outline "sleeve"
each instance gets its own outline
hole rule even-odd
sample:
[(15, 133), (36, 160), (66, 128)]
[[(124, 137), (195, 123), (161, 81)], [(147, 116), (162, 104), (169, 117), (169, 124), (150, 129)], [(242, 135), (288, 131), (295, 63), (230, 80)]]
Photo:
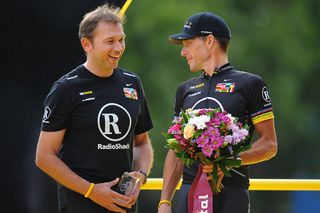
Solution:
[(138, 120), (135, 129), (135, 135), (137, 135), (147, 131), (153, 128), (153, 125), (149, 110), (147, 102), (142, 85), (140, 81), (139, 80), (140, 97), (142, 98), (141, 101), (141, 112), (138, 118)]
[(174, 116), (178, 117), (180, 113), (182, 108), (183, 108), (183, 91), (182, 89), (183, 87), (181, 83), (177, 88), (176, 91), (175, 99), (174, 110)]
[(267, 85), (264, 82), (261, 77), (257, 76), (255, 76), (249, 85), (248, 91), (249, 107), (249, 113), (253, 124), (256, 124), (260, 122), (274, 118), (274, 115), (272, 107), (271, 100)]
[(52, 87), (46, 98), (44, 102), (44, 112), (42, 121), (42, 125), (41, 129), (44, 131), (56, 131), (61, 130), (67, 128), (70, 121), (71, 112), (72, 108), (71, 99), (70, 93), (64, 85), (60, 83), (55, 83)]

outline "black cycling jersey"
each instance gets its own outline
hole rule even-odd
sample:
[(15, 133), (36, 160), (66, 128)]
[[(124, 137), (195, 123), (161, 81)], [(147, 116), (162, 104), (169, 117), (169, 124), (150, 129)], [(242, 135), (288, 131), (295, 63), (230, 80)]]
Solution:
[[(153, 127), (144, 93), (140, 80), (137, 75), (119, 68), (114, 70), (113, 74), (107, 78), (98, 77), (81, 65), (55, 82), (51, 90), (45, 100), (45, 111), (42, 124), (42, 131), (55, 131), (66, 129), (65, 135), (59, 155), (62, 161), (72, 169), (77, 174), (90, 182), (97, 183), (111, 181), (121, 176), (123, 172), (132, 170), (133, 148), (133, 136), (148, 131)], [(85, 198), (83, 196), (59, 185), (59, 207), (61, 208)]]
[[(228, 63), (223, 66), (219, 69), (210, 77), (203, 72), (199, 77), (185, 81), (179, 85), (176, 92), (175, 116), (179, 116), (181, 109), (185, 110), (189, 108), (195, 109), (204, 108), (220, 108), (238, 118), (243, 123), (247, 123), (250, 128), (250, 141), (254, 130), (254, 124), (258, 123), (262, 121), (274, 118), (271, 102), (267, 87), (261, 78), (257, 75), (252, 74), (236, 70)], [(224, 177), (222, 182), (224, 186), (238, 187), (243, 188), (248, 188), (249, 184), (248, 173), (248, 166), (243, 166), (237, 169), (241, 173), (247, 177), (243, 177), (235, 172), (231, 172), (232, 177)], [(183, 179), (183, 183), (191, 184), (197, 173), (199, 164), (195, 163), (191, 168), (184, 166)]]

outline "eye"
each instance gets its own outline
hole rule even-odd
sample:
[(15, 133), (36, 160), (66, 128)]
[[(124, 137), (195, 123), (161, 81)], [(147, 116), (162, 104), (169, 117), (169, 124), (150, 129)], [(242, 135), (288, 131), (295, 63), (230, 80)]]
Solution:
[(120, 44), (121, 43), (124, 43), (125, 42), (125, 38), (123, 38), (119, 39)]
[(112, 44), (113, 42), (113, 40), (105, 40), (104, 43), (108, 44)]

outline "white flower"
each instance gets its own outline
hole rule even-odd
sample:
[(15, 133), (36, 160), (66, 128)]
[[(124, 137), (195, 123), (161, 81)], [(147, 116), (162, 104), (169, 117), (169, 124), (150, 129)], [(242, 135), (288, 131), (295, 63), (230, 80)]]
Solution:
[(210, 121), (210, 117), (206, 115), (201, 115), (201, 116), (189, 118), (191, 119), (188, 121), (188, 125), (194, 125), (198, 128), (196, 129), (203, 129), (207, 126), (206, 125), (205, 123)]
[(235, 118), (229, 113), (225, 116), (228, 116), (230, 119), (231, 120), (230, 123), (234, 123)]

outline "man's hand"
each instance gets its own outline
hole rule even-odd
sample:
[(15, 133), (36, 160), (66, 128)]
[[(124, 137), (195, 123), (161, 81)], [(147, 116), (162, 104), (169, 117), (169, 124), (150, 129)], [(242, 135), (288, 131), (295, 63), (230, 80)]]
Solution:
[(172, 211), (170, 205), (166, 203), (163, 203), (159, 206), (158, 213), (172, 213)]
[(101, 206), (111, 211), (124, 213), (127, 212), (123, 209), (119, 207), (122, 207), (131, 208), (133, 204), (130, 204), (131, 198), (128, 197), (118, 193), (112, 190), (111, 187), (115, 185), (119, 182), (119, 178), (116, 179), (110, 182), (101, 183), (99, 184), (95, 184), (95, 185), (92, 192), (89, 196), (90, 199)]

